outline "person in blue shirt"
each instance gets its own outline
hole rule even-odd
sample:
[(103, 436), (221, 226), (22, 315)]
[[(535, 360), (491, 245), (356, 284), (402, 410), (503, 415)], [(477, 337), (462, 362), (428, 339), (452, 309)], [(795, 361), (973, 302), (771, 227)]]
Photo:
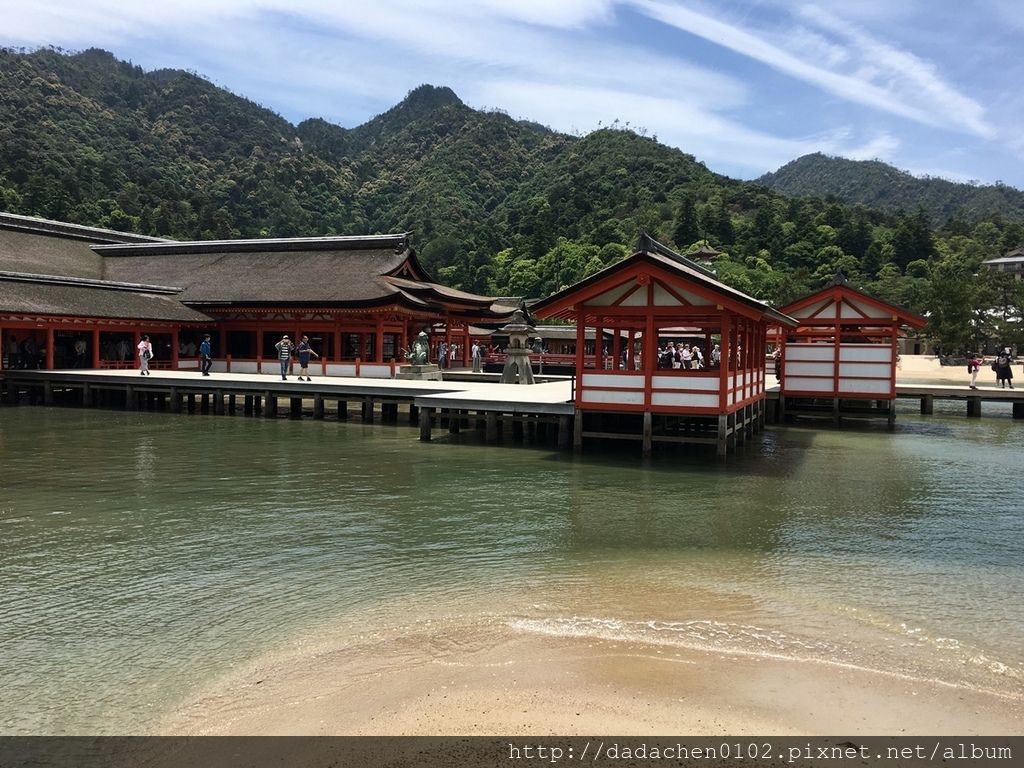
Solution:
[(210, 376), (209, 370), (212, 364), (212, 348), (210, 338), (210, 334), (206, 333), (204, 336), (199, 348), (199, 353), (201, 360), (201, 371), (203, 376)]
[(307, 335), (303, 335), (300, 342), (295, 349), (298, 356), (300, 365), (300, 374), (298, 378), (301, 382), (305, 376), (305, 381), (311, 381), (308, 372), (309, 359), (311, 355), (319, 359), (319, 355), (312, 349)]

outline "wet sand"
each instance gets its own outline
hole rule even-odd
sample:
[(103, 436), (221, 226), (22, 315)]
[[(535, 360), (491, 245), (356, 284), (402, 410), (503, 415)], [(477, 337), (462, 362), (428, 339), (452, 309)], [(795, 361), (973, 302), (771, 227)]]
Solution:
[(837, 664), (721, 653), (590, 638), (496, 634), (483, 627), (474, 632), (462, 627), (452, 634), (426, 624), (385, 640), (369, 636), (335, 647), (264, 660), (220, 682), (173, 713), (160, 727), (160, 733), (195, 735), (591, 735), (595, 734), (648, 735), (664, 734), (810, 735), (1013, 734), (1024, 728), (1024, 703), (1019, 697), (998, 695)]

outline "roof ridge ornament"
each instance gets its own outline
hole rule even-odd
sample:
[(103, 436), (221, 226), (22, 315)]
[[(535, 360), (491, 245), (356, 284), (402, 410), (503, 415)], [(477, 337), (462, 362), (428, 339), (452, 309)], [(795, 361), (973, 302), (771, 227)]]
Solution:
[(837, 286), (844, 285), (849, 283), (848, 279), (842, 271), (843, 270), (838, 270), (832, 280), (832, 284)]

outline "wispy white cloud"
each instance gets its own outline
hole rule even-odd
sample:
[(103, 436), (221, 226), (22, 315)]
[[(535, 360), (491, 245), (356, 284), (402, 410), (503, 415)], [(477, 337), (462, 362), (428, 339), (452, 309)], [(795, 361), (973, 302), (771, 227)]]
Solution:
[[(931, 126), (950, 127), (988, 138), (994, 135), (992, 128), (984, 122), (982, 107), (941, 81), (933, 67), (909, 54), (903, 53), (872, 38), (814, 6), (805, 6), (800, 13), (821, 28), (816, 36), (796, 26), (796, 32), (759, 33), (710, 15), (658, 0), (632, 0), (637, 7), (652, 18), (761, 62), (781, 72), (814, 85), (844, 99)], [(825, 47), (829, 53), (823, 63), (814, 56), (798, 56), (793, 45), (801, 43), (804, 53), (818, 53)], [(830, 68), (842, 64), (858, 67), (852, 75)], [(820, 31), (832, 33), (834, 40), (826, 46)], [(843, 38), (847, 44), (841, 48), (834, 38)], [(781, 38), (779, 43), (771, 42), (768, 37)]]

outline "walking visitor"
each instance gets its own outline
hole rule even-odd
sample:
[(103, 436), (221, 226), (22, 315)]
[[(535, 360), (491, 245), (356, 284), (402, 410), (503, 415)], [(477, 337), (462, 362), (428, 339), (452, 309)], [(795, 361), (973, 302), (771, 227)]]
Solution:
[(140, 365), (140, 375), (151, 375), (149, 368), (149, 363), (153, 356), (153, 347), (148, 335), (143, 335), (141, 340), (137, 346)]
[(303, 335), (296, 349), (297, 354), (300, 366), (300, 371), (299, 380), (302, 381), (304, 377), (307, 382), (311, 381), (308, 372), (309, 359), (311, 355), (317, 358), (321, 357), (312, 349), (307, 335)]
[(287, 380), (287, 373), (288, 375), (294, 345), (287, 335), (284, 335), (280, 341), (274, 345), (277, 350), (280, 363), (282, 380)]
[(482, 350), (479, 342), (474, 342), (471, 348), (472, 368), (472, 372), (482, 372)]
[(201, 372), (203, 376), (210, 376), (209, 372), (212, 364), (212, 349), (209, 332), (204, 336), (199, 348), (199, 352), (201, 360)]
[(977, 389), (976, 382), (978, 373), (982, 364), (981, 356), (977, 353), (972, 353), (969, 358), (967, 365), (967, 370), (970, 375), (969, 389)]
[(1010, 347), (1004, 347), (1003, 351), (999, 352), (993, 365), (993, 369), (996, 373), (997, 382), (1001, 388), (1008, 387), (1013, 390), (1012, 377), (1012, 356)]

